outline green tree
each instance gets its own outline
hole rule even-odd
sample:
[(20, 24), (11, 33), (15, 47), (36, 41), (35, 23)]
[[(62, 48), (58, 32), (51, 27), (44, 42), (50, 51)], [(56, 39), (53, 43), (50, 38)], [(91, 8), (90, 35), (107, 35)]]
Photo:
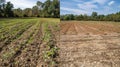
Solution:
[(36, 2), (38, 3), (36, 3), (40, 11), (42, 8), (43, 3), (39, 1)]
[(53, 17), (59, 18), (60, 16), (60, 11), (59, 7), (60, 9), (60, 4), (59, 0), (53, 0), (52, 5), (52, 13)]
[(97, 20), (97, 14), (98, 16), (97, 12), (92, 12), (91, 19), (93, 20)]
[(24, 17), (32, 17), (32, 9), (31, 8), (27, 8), (23, 11)]
[(51, 13), (52, 11), (51, 6), (51, 2), (52, 1), (48, 0), (44, 3), (44, 8), (43, 9), (44, 13), (44, 17), (51, 17)]
[[(31, 16), (36, 17), (52, 17), (59, 18), (60, 16), (60, 5), (59, 0), (47, 0), (43, 3), (39, 1), (37, 1), (35, 6), (32, 7), (34, 8), (26, 8), (23, 10), (19, 8), (17, 9), (13, 9), (13, 4), (9, 2), (5, 3), (4, 2), (3, 4), (4, 0), (0, 0), (1, 4), (0, 2), (0, 17), (14, 17), (12, 16), (17, 17), (33, 17)], [(69, 18), (70, 20), (71, 15)]]
[(39, 16), (39, 10), (37, 6), (34, 6), (32, 9), (33, 16), (35, 17)]
[(96, 17), (97, 16), (97, 12), (92, 12), (92, 17)]
[(13, 11), (14, 15), (14, 17), (23, 17), (23, 10), (19, 8), (18, 9), (14, 9)]
[(77, 20), (83, 20), (84, 18), (85, 17), (81, 14), (82, 15), (78, 15), (74, 18)]
[(97, 18), (97, 20), (102, 21), (103, 21), (105, 16), (103, 15), (98, 15)]
[(2, 13), (3, 13), (2, 9), (2, 5), (0, 5), (0, 17), (2, 17)]
[(5, 6), (5, 10), (4, 14), (5, 12), (5, 17), (13, 17), (13, 13), (12, 8), (13, 10), (13, 4), (11, 2), (7, 2), (7, 4)]

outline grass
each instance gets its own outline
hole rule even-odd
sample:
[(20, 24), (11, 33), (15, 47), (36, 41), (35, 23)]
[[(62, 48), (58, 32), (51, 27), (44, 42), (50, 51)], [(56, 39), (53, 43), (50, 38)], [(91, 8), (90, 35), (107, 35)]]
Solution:
[[(56, 19), (54, 20), (50, 19), (46, 19), (48, 20), (42, 24), (43, 26), (44, 36), (43, 37), (43, 41), (46, 42), (46, 46), (45, 44), (46, 47), (44, 52), (43, 50), (43, 56), (45, 63), (47, 63), (49, 66), (54, 67), (52, 66), (56, 65), (56, 61), (54, 59), (56, 58), (58, 49), (59, 49), (56, 45), (56, 39), (55, 35), (56, 35), (54, 31), (57, 31), (55, 30), (59, 31), (59, 26), (58, 26), (60, 21)], [(44, 19), (43, 18), (43, 20), (44, 20)], [(50, 21), (51, 20), (53, 21)], [(55, 23), (55, 21), (56, 21), (56, 22)]]
[[(60, 21), (59, 19), (51, 18), (30, 18), (26, 19), (26, 18), (24, 19), (0, 19), (0, 43), (3, 45), (0, 45), (1, 52), (0, 53), (1, 54), (0, 59), (5, 60), (1, 63), (8, 63), (9, 65), (9, 62), (17, 57), (17, 53), (19, 55), (18, 53), (25, 52), (25, 51), (27, 48), (27, 46), (35, 42), (37, 41), (35, 40), (41, 40), (41, 38), (39, 38), (35, 39), (36, 36), (39, 36), (37, 35), (41, 33), (39, 32), (38, 34), (38, 31), (42, 28), (42, 34), (43, 33), (44, 35), (38, 35), (41, 36), (42, 37), (42, 41), (44, 41), (41, 43), (47, 42), (46, 43), (45, 47), (46, 45), (47, 47), (43, 49), (47, 49), (43, 55), (45, 59), (45, 60), (49, 61), (50, 60), (50, 64), (54, 64), (56, 62), (53, 60), (55, 55), (56, 55), (58, 49), (56, 45), (56, 42), (54, 40), (53, 33), (50, 28), (51, 25), (54, 29), (59, 30), (58, 25)], [(42, 22), (42, 26), (43, 27), (41, 27), (41, 24)], [(11, 63), (14, 62), (13, 60)], [(48, 59), (49, 57), (50, 59)]]

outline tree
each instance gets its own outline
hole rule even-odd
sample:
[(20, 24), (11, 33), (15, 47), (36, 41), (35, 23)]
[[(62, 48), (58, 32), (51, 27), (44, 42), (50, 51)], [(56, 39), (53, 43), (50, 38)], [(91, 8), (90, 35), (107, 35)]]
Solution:
[(23, 13), (22, 9), (18, 8), (19, 9), (15, 9), (13, 10), (14, 16), (15, 17), (23, 17)]
[[(5, 3), (7, 4), (4, 3), (0, 4), (0, 17), (13, 17), (13, 9), (12, 11), (13, 7), (13, 4), (10, 2)], [(6, 2), (2, 0), (1, 0), (1, 2)]]
[(53, 10), (52, 8), (53, 16), (54, 17), (59, 18), (60, 16), (60, 8), (59, 10), (60, 6), (59, 0), (53, 0), (52, 5)]
[(39, 1), (38, 0), (36, 4), (38, 8), (36, 9), (38, 9), (37, 12), (38, 13), (37, 17), (42, 17), (42, 15), (43, 3)]
[[(14, 8), (12, 3), (8, 2), (6, 3), (2, 3), (6, 0), (0, 0), (1, 4), (0, 2), (0, 17), (52, 17), (59, 18), (60, 16), (60, 8), (59, 10), (60, 6), (59, 0), (47, 0), (43, 3), (39, 1), (37, 1), (35, 6), (32, 7), (34, 8), (26, 8), (23, 10), (19, 8), (15, 9), (12, 8)], [(69, 18), (70, 20), (71, 15)]]
[(61, 14), (60, 19), (63, 20), (74, 20), (72, 19), (77, 20), (84, 21), (82, 20), (86, 21), (90, 20), (91, 21), (111, 21), (120, 22), (120, 12), (110, 14), (106, 15), (100, 14), (102, 15), (98, 15), (97, 12), (92, 12), (92, 13), (89, 17), (87, 14), (81, 15), (83, 14), (77, 15), (70, 14), (62, 15)]
[(96, 17), (97, 16), (97, 12), (92, 12), (92, 17)]
[(1, 4), (0, 7), (0, 17), (2, 17), (2, 13), (3, 13)]
[(23, 11), (24, 17), (32, 17), (32, 9), (31, 8), (27, 8)]
[(51, 9), (51, 2), (52, 1), (48, 0), (44, 3), (44, 8), (43, 9), (44, 13), (44, 17), (51, 17), (52, 10)]
[(40, 11), (42, 8), (43, 3), (39, 1), (36, 2), (38, 3), (36, 3)]
[(84, 18), (82, 14), (78, 15), (77, 15), (75, 19), (78, 20), (83, 20)]
[(97, 20), (97, 12), (92, 12), (91, 19), (93, 20)]
[(103, 21), (105, 16), (103, 15), (98, 15), (97, 18), (97, 20), (102, 21)]
[(83, 16), (83, 20), (87, 20), (86, 21), (89, 19), (87, 15), (88, 14), (84, 14)]
[(37, 6), (34, 6), (32, 9), (33, 16), (35, 17), (39, 16), (39, 10)]
[(5, 4), (5, 0), (0, 0), (0, 17), (3, 17), (4, 16), (4, 12), (3, 11), (5, 7), (4, 4), (5, 6), (4, 2)]
[(65, 15), (64, 20), (70, 20), (68, 15)]

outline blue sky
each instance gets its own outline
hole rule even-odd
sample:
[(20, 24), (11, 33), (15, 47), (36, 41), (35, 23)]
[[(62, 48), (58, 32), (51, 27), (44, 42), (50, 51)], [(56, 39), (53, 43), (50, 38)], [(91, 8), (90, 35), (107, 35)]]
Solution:
[(32, 8), (35, 4), (36, 6), (36, 2), (38, 1), (45, 2), (46, 0), (5, 0), (8, 2), (9, 1), (14, 4), (14, 8), (19, 8), (23, 9), (28, 8)]
[(119, 11), (120, 11), (120, 0), (60, 0), (60, 14), (76, 14), (77, 15), (82, 14), (86, 14), (91, 15), (92, 12), (95, 11), (93, 12), (98, 12), (98, 14), (103, 14), (107, 15), (105, 14), (115, 13)]

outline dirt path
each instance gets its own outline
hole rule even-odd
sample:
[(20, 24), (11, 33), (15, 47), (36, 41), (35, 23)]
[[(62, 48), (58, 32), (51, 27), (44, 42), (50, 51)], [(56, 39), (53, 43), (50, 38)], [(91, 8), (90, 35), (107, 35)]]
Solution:
[[(58, 67), (120, 67), (120, 33), (116, 33), (115, 31), (115, 33), (105, 34), (100, 34), (105, 32), (107, 31), (102, 31), (100, 30), (102, 32), (98, 33), (94, 32), (99, 30), (98, 29), (94, 30), (96, 29), (94, 27), (90, 28), (89, 25), (85, 25), (80, 23), (64, 23), (62, 27), (61, 28), (60, 43), (59, 48), (60, 48), (59, 52), (59, 56), (58, 61), (59, 62)], [(64, 28), (65, 29), (67, 28), (67, 31), (64, 31), (64, 33), (65, 33), (67, 34), (63, 34), (62, 35)], [(66, 32), (73, 32), (71, 33), (66, 33)], [(64, 25), (64, 24), (68, 24), (68, 25)], [(74, 33), (78, 33), (76, 34), (72, 34)], [(64, 26), (68, 26), (66, 27)], [(80, 26), (81, 25), (83, 26)], [(86, 27), (87, 26), (89, 27)]]

